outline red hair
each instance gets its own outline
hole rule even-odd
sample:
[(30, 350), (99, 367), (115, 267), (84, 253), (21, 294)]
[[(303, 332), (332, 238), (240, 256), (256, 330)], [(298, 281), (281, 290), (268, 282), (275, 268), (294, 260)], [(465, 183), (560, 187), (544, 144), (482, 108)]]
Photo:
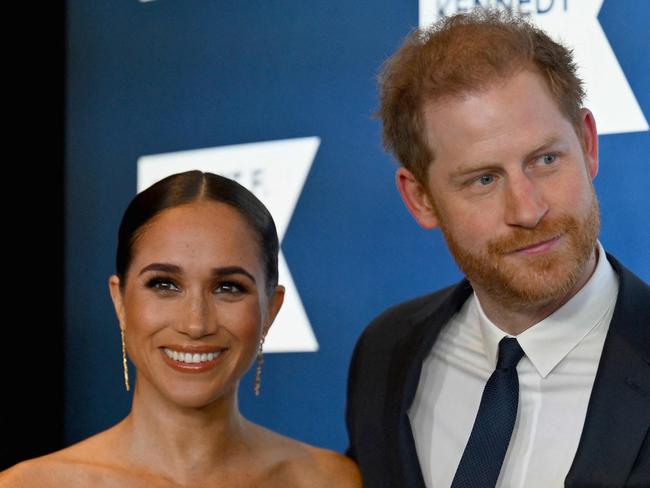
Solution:
[(396, 53), (384, 63), (379, 76), (380, 104), (378, 116), (383, 122), (383, 146), (394, 155), (401, 165), (413, 173), (420, 182), (425, 182), (429, 164), (433, 161), (435, 148), (428, 148), (423, 136), (423, 104), (448, 96), (457, 96), (463, 93), (484, 89), (496, 81), (508, 78), (523, 68), (532, 67), (544, 78), (559, 108), (580, 134), (581, 126), (580, 110), (584, 96), (582, 81), (578, 78), (571, 50), (554, 41), (546, 34), (523, 18), (501, 10), (477, 9), (469, 13), (444, 18), (425, 29), (417, 29), (410, 34)]

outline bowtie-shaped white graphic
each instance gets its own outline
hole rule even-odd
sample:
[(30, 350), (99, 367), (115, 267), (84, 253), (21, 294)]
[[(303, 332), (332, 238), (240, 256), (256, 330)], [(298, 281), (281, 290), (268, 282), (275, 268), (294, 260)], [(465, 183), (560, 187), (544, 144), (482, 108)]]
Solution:
[[(253, 143), (143, 156), (138, 159), (138, 192), (169, 175), (194, 169), (216, 173), (236, 180), (255, 194), (267, 207), (273, 216), (280, 240), (282, 241), (320, 143), (319, 137), (302, 138)], [(308, 352), (318, 350), (318, 344), (281, 250), (279, 260), (279, 280), (286, 288), (284, 304), (265, 340), (264, 352)]]
[[(522, 2), (514, 0), (511, 3), (513, 9), (530, 15), (532, 20), (552, 37), (573, 50), (576, 63), (579, 67), (579, 74), (585, 83), (587, 96), (584, 104), (594, 113), (599, 133), (604, 134), (644, 131), (648, 130), (648, 123), (641, 110), (628, 82), (597, 18), (604, 0), (538, 0), (534, 2)], [(475, 2), (456, 0), (419, 0), (419, 24), (422, 28), (437, 20), (441, 14), (450, 15), (460, 11), (470, 11)], [(504, 2), (493, 0), (484, 0), (479, 2), (481, 6), (502, 7)], [(635, 49), (646, 49), (648, 46), (636, 46)]]

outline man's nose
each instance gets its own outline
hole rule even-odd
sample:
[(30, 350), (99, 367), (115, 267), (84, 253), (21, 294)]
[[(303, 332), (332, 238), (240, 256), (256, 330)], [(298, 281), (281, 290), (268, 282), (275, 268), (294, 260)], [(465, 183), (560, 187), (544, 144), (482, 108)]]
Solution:
[(510, 176), (508, 181), (505, 199), (505, 218), (508, 225), (530, 228), (534, 228), (542, 219), (549, 209), (542, 195), (537, 183), (523, 172), (521, 174)]

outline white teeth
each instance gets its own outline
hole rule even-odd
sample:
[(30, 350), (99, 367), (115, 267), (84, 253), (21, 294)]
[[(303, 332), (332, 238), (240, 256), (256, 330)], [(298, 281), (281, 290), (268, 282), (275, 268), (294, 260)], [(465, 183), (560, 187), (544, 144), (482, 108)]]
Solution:
[(206, 353), (186, 353), (180, 352), (167, 348), (163, 348), (164, 353), (172, 360), (176, 361), (193, 364), (204, 362), (211, 361), (220, 355), (221, 351)]

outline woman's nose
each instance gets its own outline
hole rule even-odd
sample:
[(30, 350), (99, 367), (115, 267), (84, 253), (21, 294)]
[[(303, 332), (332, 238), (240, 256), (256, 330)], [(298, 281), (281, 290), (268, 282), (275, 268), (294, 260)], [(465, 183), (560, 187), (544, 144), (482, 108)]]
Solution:
[(210, 298), (200, 293), (196, 293), (188, 296), (180, 313), (176, 320), (176, 326), (177, 330), (193, 339), (197, 339), (215, 333), (217, 326), (217, 318), (213, 303)]

